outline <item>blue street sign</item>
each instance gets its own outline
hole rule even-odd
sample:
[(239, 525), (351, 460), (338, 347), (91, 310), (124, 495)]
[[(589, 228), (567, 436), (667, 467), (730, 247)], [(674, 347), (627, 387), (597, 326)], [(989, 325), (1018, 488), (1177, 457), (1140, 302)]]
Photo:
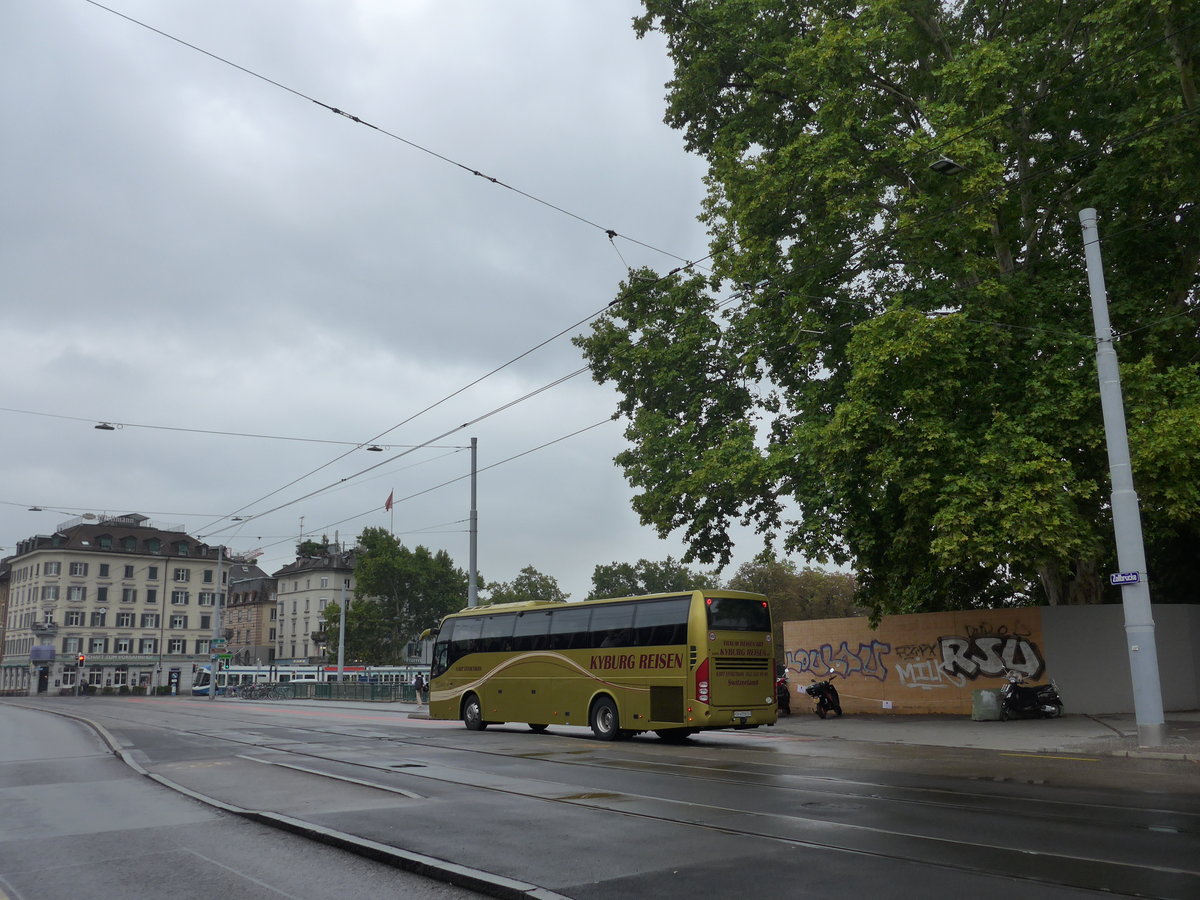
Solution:
[(1136, 584), (1141, 581), (1139, 572), (1124, 572), (1122, 573), (1114, 573), (1110, 575), (1110, 583), (1115, 586)]

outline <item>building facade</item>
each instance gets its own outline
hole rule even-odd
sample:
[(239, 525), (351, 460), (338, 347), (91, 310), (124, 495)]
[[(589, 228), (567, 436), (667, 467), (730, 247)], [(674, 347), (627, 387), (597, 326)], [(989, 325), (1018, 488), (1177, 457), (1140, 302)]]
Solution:
[(277, 655), (278, 625), (278, 610), (276, 594), (276, 580), (253, 564), (237, 562), (231, 566), (222, 618), (223, 633), (226, 640), (225, 652), (229, 654), (231, 665), (250, 666), (265, 666), (275, 662)]
[(186, 534), (181, 526), (156, 526), (139, 513), (112, 517), (89, 515), (63, 523), (53, 535), (40, 535), (21, 541), (4, 563), (7, 568), (7, 595), (0, 690), (34, 693), (68, 693), (78, 691), (81, 684), (102, 692), (180, 691), (189, 686), (196, 666), (209, 660), (215, 612), (231, 570), (224, 548), (208, 545)]
[(296, 664), (323, 663), (327, 660), (326, 651), (331, 648), (336, 656), (337, 636), (324, 631), (324, 609), (341, 602), (343, 591), (348, 602), (353, 595), (354, 583), (355, 550), (343, 551), (335, 544), (328, 544), (321, 553), (303, 557), (273, 573), (277, 586), (277, 628), (276, 657), (281, 663)]

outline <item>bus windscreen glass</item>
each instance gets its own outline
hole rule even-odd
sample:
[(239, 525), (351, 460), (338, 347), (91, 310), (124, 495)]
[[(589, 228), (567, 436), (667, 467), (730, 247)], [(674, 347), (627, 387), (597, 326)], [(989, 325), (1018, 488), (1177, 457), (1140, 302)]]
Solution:
[(771, 619), (768, 605), (764, 601), (745, 598), (727, 597), (707, 597), (705, 601), (709, 630), (722, 630), (756, 632), (771, 632)]

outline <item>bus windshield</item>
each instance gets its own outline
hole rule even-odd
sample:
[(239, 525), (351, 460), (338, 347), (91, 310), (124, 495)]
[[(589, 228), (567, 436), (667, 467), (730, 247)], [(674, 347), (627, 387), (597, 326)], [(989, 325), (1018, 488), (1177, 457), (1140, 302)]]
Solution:
[(706, 597), (705, 602), (707, 613), (708, 629), (713, 630), (724, 630), (758, 632), (771, 632), (771, 618), (768, 604), (762, 600), (734, 597)]

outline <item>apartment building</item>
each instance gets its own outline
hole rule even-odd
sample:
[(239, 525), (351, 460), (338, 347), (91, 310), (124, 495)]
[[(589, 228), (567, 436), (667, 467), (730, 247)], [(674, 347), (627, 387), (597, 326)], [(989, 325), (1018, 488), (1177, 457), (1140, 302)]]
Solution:
[(347, 600), (353, 596), (354, 582), (355, 550), (343, 551), (335, 544), (327, 544), (320, 553), (298, 557), (296, 561), (273, 573), (277, 586), (277, 626), (276, 657), (281, 663), (292, 664), (322, 663), (326, 661), (325, 651), (331, 646), (336, 653), (337, 635), (324, 633), (323, 614), (326, 607), (339, 603), (344, 590)]
[(252, 563), (237, 562), (231, 565), (227, 583), (226, 600), (222, 613), (222, 627), (226, 643), (225, 652), (229, 654), (233, 665), (268, 665), (275, 662), (277, 654), (278, 610), (276, 595), (277, 581)]
[(62, 524), (52, 535), (40, 535), (21, 541), (3, 564), (7, 569), (7, 607), (5, 611), (0, 690), (26, 689), (30, 693), (72, 693), (80, 682), (95, 689), (122, 692), (169, 686), (181, 691), (189, 686), (196, 665), (208, 661), (218, 597), (229, 579), (231, 564), (223, 549), (187, 536), (182, 526), (157, 526), (144, 515), (98, 516), (89, 514)]

